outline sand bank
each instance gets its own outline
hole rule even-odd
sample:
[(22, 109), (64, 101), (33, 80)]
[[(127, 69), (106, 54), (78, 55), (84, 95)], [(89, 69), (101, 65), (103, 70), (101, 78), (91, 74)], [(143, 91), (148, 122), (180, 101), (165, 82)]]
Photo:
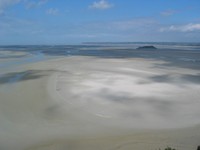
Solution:
[[(50, 92), (54, 99), (58, 99), (62, 104), (61, 108), (64, 114), (71, 114), (75, 122), (72, 126), (69, 122), (65, 122), (68, 128), (72, 133), (73, 140), (67, 139), (60, 143), (54, 144), (47, 148), (66, 149), (154, 149), (163, 148), (169, 146), (175, 147), (179, 149), (196, 149), (200, 138), (199, 127), (200, 120), (198, 119), (200, 102), (200, 96), (198, 93), (200, 86), (198, 82), (195, 82), (195, 76), (198, 76), (199, 72), (198, 70), (187, 69), (165, 66), (166, 62), (144, 59), (108, 59), (89, 57), (72, 57), (65, 60), (63, 64), (59, 67), (60, 72), (56, 74), (50, 82), (55, 86), (53, 90), (50, 87)], [(158, 67), (159, 65), (164, 67)]]
[(146, 149), (153, 150), (169, 146), (174, 147), (180, 150), (187, 150), (196, 149), (200, 139), (200, 121), (199, 117), (200, 97), (199, 93), (200, 85), (197, 79), (200, 71), (186, 68), (180, 68), (173, 66), (165, 66), (166, 62), (149, 59), (108, 59), (92, 57), (69, 57), (67, 58), (57, 59), (28, 65), (20, 68), (8, 75), (12, 76), (13, 74), (22, 73), (21, 80), (10, 84), (2, 82), (0, 89), (1, 101), (0, 109), (1, 113), (0, 117), (1, 123), (1, 147), (5, 149), (11, 149), (48, 150), (52, 149), (57, 150), (94, 150), (120, 149), (127, 150), (131, 149), (146, 150)]
[(96, 120), (105, 119), (102, 124), (119, 127), (134, 129), (150, 129), (148, 128), (155, 129), (176, 128), (192, 126), (200, 123), (200, 121), (197, 116), (200, 115), (199, 109), (200, 103), (199, 102), (200, 97), (199, 93), (200, 85), (196, 82), (192, 80), (195, 75), (198, 76), (198, 71), (194, 71), (189, 69), (182, 69), (174, 67), (170, 68), (165, 67), (161, 68), (157, 68), (156, 65), (165, 63), (166, 62), (141, 59), (107, 59), (85, 58), (74, 58), (74, 60), (67, 62), (61, 68), (62, 72), (57, 75), (56, 92), (66, 103), (84, 112), (88, 113), (87, 116), (90, 115), (99, 118)]

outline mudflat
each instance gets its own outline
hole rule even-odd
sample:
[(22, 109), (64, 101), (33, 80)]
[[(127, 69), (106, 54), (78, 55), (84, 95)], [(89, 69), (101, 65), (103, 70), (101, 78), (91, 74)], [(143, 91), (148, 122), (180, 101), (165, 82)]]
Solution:
[(82, 56), (71, 56), (71, 57), (52, 59), (16, 67), (13, 71), (5, 69), (1, 72), (0, 89), (1, 100), (0, 109), (1, 134), (0, 138), (2, 149), (9, 149), (48, 150), (52, 149), (61, 150), (67, 149), (71, 150), (116, 149), (135, 149), (142, 150), (151, 149), (153, 150), (170, 146), (182, 150), (188, 150), (195, 149), (199, 143), (200, 135), (200, 122), (199, 118), (200, 96), (199, 92), (200, 86), (199, 77), (200, 71), (197, 69), (166, 65), (167, 62), (153, 59), (137, 58), (102, 58)]

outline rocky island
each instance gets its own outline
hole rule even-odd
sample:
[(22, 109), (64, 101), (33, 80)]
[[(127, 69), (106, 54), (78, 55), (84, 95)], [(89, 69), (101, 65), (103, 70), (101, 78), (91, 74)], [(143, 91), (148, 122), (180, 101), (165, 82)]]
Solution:
[(141, 49), (143, 49), (156, 50), (157, 48), (153, 46), (143, 46), (136, 48), (140, 50)]

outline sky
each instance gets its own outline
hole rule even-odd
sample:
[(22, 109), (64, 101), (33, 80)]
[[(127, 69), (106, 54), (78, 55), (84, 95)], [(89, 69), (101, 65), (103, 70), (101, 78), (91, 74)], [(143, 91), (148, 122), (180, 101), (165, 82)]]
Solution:
[(83, 42), (200, 42), (200, 0), (0, 0), (0, 45), (17, 45), (58, 44), (79, 44)]

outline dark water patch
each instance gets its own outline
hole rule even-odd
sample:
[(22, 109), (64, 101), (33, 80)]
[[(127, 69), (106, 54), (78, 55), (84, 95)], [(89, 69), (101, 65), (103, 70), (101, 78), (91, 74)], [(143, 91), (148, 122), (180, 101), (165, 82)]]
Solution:
[(51, 73), (56, 72), (66, 73), (66, 71), (57, 70), (51, 69), (47, 70), (29, 70), (18, 72), (14, 72), (3, 74), (0, 75), (0, 84), (8, 84), (6, 83), (10, 84), (18, 82), (25, 81), (33, 80), (47, 76)]
[(170, 67), (168, 68), (172, 67), (185, 68), (197, 70), (200, 70), (200, 62), (188, 62), (182, 61), (172, 60), (168, 60), (164, 62), (167, 62), (163, 64), (157, 64), (153, 67), (157, 68), (162, 67), (160, 68), (165, 67)]
[(22, 81), (25, 81), (37, 79), (42, 77), (47, 76), (47, 73), (55, 70), (28, 70), (26, 71), (18, 72), (14, 72), (1, 75), (0, 78), (0, 84), (11, 84)]
[(165, 75), (158, 75), (150, 77), (149, 76), (149, 80), (152, 81), (146, 84), (148, 84), (156, 82), (161, 83), (167, 83), (178, 84), (178, 85), (191, 83), (194, 84), (200, 84), (200, 74), (193, 74), (195, 75), (189, 74), (180, 74), (175, 76), (167, 74)]
[[(45, 60), (45, 55), (39, 51), (35, 52), (26, 56), (27, 57), (19, 57), (19, 59), (12, 61), (0, 63), (0, 68), (5, 68), (14, 66), (21, 65), (29, 63), (37, 62), (40, 61)], [(13, 57), (16, 58), (18, 57)]]
[(155, 82), (162, 82), (160, 83), (165, 82), (166, 83), (173, 82), (173, 78), (171, 77), (169, 76), (171, 75), (158, 75), (150, 77), (151, 80)]
[(12, 77), (8, 78), (8, 83), (14, 83), (20, 80), (25, 76), (26, 76), (26, 74), (30, 73), (28, 72), (21, 72), (23, 73), (19, 73), (15, 75)]
[(181, 77), (182, 79), (187, 81), (188, 82), (195, 83), (196, 84), (200, 84), (200, 74), (195, 74), (197, 75), (184, 75)]
[(7, 59), (20, 58), (26, 57), (28, 55), (21, 55), (17, 56), (11, 55), (0, 55), (0, 59)]

